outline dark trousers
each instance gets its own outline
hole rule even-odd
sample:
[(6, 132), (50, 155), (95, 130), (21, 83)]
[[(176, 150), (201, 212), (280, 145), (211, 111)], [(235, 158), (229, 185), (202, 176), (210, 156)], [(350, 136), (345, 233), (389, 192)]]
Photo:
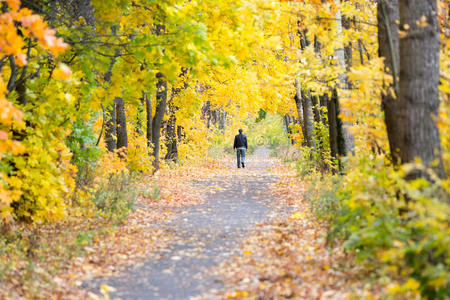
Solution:
[(241, 163), (244, 164), (245, 162), (245, 149), (237, 149), (237, 164), (238, 168), (241, 167)]

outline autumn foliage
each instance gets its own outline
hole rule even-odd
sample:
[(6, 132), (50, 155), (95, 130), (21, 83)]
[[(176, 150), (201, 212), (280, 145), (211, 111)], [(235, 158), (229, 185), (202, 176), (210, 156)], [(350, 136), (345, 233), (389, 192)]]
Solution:
[[(17, 224), (27, 224), (34, 228), (46, 224), (55, 224), (66, 217), (125, 219), (136, 198), (135, 183), (146, 176), (153, 176), (178, 164), (195, 164), (206, 159), (212, 146), (222, 147), (239, 127), (250, 130), (251, 144), (268, 144), (294, 162), (300, 175), (312, 186), (309, 196), (313, 210), (327, 222), (330, 244), (338, 243), (376, 272), (388, 294), (445, 299), (450, 281), (449, 261), (450, 123), (450, 76), (449, 7), (446, 1), (436, 1), (436, 18), (420, 18), (412, 25), (391, 20), (400, 43), (409, 35), (411, 26), (418, 32), (435, 25), (437, 52), (441, 63), (434, 64), (440, 83), (430, 87), (439, 93), (432, 105), (438, 113), (424, 117), (435, 132), (430, 159), (400, 159), (399, 149), (393, 149), (391, 126), (387, 119), (386, 99), (405, 99), (398, 86), (408, 76), (382, 53), (380, 17), (384, 0), (308, 1), (223, 0), (217, 1), (147, 0), (35, 1), (3, 0), (0, 5), (0, 227), (12, 228)], [(280, 127), (289, 134), (288, 139), (280, 138)], [(276, 147), (283, 143), (288, 150), (283, 152)], [(396, 52), (391, 40), (389, 52)]]

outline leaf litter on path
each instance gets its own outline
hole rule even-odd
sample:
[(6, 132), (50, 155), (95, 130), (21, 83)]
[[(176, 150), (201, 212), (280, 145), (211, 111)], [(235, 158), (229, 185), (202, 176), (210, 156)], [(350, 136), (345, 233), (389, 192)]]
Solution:
[[(84, 284), (89, 278), (112, 276), (131, 266), (135, 266), (148, 259), (156, 252), (169, 248), (173, 238), (173, 232), (160, 226), (182, 211), (177, 211), (173, 208), (199, 204), (204, 200), (203, 193), (193, 188), (192, 183), (201, 172), (213, 168), (208, 163), (194, 171), (189, 167), (181, 167), (175, 170), (163, 170), (153, 177), (146, 177), (137, 185), (141, 192), (136, 204), (136, 209), (131, 211), (126, 221), (116, 225), (103, 218), (88, 217), (77, 213), (55, 224), (41, 225), (37, 233), (24, 228), (20, 234), (37, 238), (36, 245), (30, 256), (25, 259), (16, 252), (10, 251), (0, 256), (0, 266), (6, 273), (0, 280), (2, 287), (0, 291), (0, 299), (89, 299), (89, 293)], [(154, 188), (158, 186), (158, 197), (152, 198)]]
[(349, 299), (355, 297), (369, 299), (377, 299), (373, 292), (373, 288), (364, 286), (361, 276), (361, 268), (356, 265), (351, 264), (352, 259), (338, 246), (330, 250), (326, 245), (327, 224), (319, 221), (311, 211), (309, 203), (303, 199), (305, 189), (299, 178), (287, 171), (272, 186), (271, 194), (276, 201), (275, 205), (279, 210), (275, 212), (274, 219), (258, 225), (252, 233), (242, 241), (240, 254), (214, 268), (214, 274), (223, 279), (224, 289), (215, 295), (204, 294), (196, 299), (209, 299), (213, 297), (220, 299)]
[[(268, 158), (265, 163), (271, 166), (264, 170), (253, 166), (250, 159), (245, 170), (231, 167), (227, 158), (195, 167), (186, 166), (175, 170), (164, 170), (138, 184), (142, 192), (137, 202), (137, 209), (130, 213), (128, 220), (109, 232), (94, 237), (93, 242), (87, 245), (82, 253), (65, 262), (63, 267), (46, 282), (35, 285), (38, 292), (33, 294), (33, 298), (47, 299), (51, 297), (65, 299), (95, 298), (99, 296), (87, 290), (85, 284), (89, 278), (107, 278), (140, 265), (149, 260), (169, 259), (175, 263), (194, 257), (208, 260), (208, 256), (201, 251), (208, 246), (208, 241), (199, 241), (197, 235), (212, 233), (199, 231), (193, 236), (187, 229), (186, 234), (190, 239), (176, 240), (170, 226), (160, 226), (169, 223), (176, 216), (182, 216), (187, 211), (182, 207), (197, 205), (216, 194), (226, 192), (238, 183), (244, 186), (253, 182), (268, 182), (267, 177), (279, 179), (269, 184), (272, 191), (243, 188), (239, 191), (242, 197), (255, 200), (268, 196), (274, 200), (269, 206), (270, 210), (266, 221), (253, 228), (241, 242), (242, 247), (236, 256), (236, 251), (223, 247), (222, 265), (208, 272), (208, 276), (219, 276), (228, 291), (218, 293), (215, 288), (195, 298), (212, 299), (225, 298), (274, 299), (290, 298), (311, 299), (345, 299), (356, 293), (363, 295), (369, 293), (359, 284), (356, 268), (341, 269), (338, 264), (346, 259), (344, 251), (340, 248), (333, 249), (333, 254), (325, 247), (326, 224), (318, 222), (310, 210), (308, 203), (303, 200), (304, 188), (301, 182), (291, 171), (284, 168), (278, 160)], [(182, 250), (170, 256), (172, 246), (185, 245), (191, 241), (197, 242), (195, 248)], [(101, 295), (114, 291), (114, 286), (100, 285)], [(28, 296), (19, 292), (8, 298), (17, 300)], [(174, 274), (174, 268), (161, 269), (162, 274)], [(157, 186), (159, 190), (158, 197), (152, 197), (152, 191)], [(200, 282), (205, 279), (201, 273), (195, 275)], [(201, 214), (211, 214), (210, 209), (203, 209)], [(181, 217), (182, 222), (189, 224), (191, 220)], [(204, 182), (212, 183), (205, 187)], [(46, 266), (41, 266), (45, 273)], [(232, 259), (226, 258), (235, 255)]]
[[(210, 293), (218, 289), (220, 285), (211, 274), (209, 268), (219, 264), (238, 252), (240, 240), (246, 236), (249, 229), (269, 217), (271, 197), (267, 191), (277, 175), (275, 172), (267, 173), (266, 166), (270, 166), (270, 170), (278, 170), (276, 160), (258, 158), (253, 162), (249, 160), (247, 169), (239, 171), (232, 167), (230, 158), (216, 161), (205, 170), (192, 170), (187, 177), (195, 179), (189, 184), (200, 193), (205, 195), (204, 202), (200, 205), (173, 210), (182, 213), (173, 219), (169, 220), (164, 226), (174, 231), (174, 238), (171, 243), (171, 247), (158, 252), (160, 260), (149, 259), (143, 265), (128, 270), (119, 276), (115, 276), (105, 282), (109, 285), (114, 286), (118, 291), (111, 296), (127, 299), (188, 299), (208, 291), (211, 297), (217, 298)], [(96, 287), (102, 282), (96, 281)]]

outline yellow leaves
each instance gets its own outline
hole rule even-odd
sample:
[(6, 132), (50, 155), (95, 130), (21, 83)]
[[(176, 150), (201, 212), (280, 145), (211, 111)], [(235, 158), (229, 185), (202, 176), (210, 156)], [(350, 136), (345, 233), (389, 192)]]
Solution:
[(397, 283), (391, 284), (388, 289), (390, 294), (395, 295), (419, 295), (419, 293), (420, 283), (416, 280), (410, 277), (405, 283), (401, 285)]
[(245, 298), (249, 296), (249, 293), (246, 291), (240, 291), (238, 290), (231, 293), (226, 296), (227, 299), (241, 299)]
[(304, 218), (306, 215), (303, 213), (295, 212), (297, 213), (295, 213), (292, 215), (291, 216), (292, 219), (296, 220)]
[(273, 49), (279, 49), (281, 46), (281, 37), (279, 36), (272, 36), (271, 38), (265, 39), (262, 45), (264, 48)]
[[(18, 65), (23, 67), (28, 63), (24, 45), (24, 38), (28, 37), (36, 39), (39, 45), (48, 50), (55, 56), (64, 51), (68, 47), (61, 38), (57, 38), (54, 30), (50, 29), (40, 16), (32, 14), (31, 10), (25, 9), (20, 9), (20, 1), (16, 0), (6, 0), (10, 10), (0, 15), (0, 55), (13, 55)], [(0, 76), (0, 129), (5, 126), (19, 130), (24, 128), (23, 117), (23, 112), (15, 107), (12, 103), (5, 98), (6, 89), (6, 85)], [(8, 183), (8, 189), (2, 184), (0, 188), (0, 194), (5, 200), (7, 204), (14, 200), (18, 200), (18, 195), (20, 195), (22, 189), (30, 189), (27, 183), (12, 177), (4, 177), (1, 173), (4, 181)], [(8, 131), (0, 130), (0, 160), (7, 152), (14, 156), (25, 153), (25, 146), (21, 143), (10, 139)], [(20, 169), (24, 167), (19, 163), (20, 158), (13, 158), (18, 160), (15, 165), (19, 169), (16, 176), (20, 177)], [(36, 176), (33, 172), (23, 169), (22, 176)], [(3, 215), (7, 214), (8, 205), (6, 207), (1, 206), (0, 213)], [(43, 197), (33, 194), (32, 198), (42, 199)], [(19, 36), (16, 24), (21, 27)], [(52, 213), (59, 214), (59, 211), (52, 209)], [(54, 195), (50, 198), (59, 198), (61, 195)], [(39, 182), (39, 176), (32, 179)], [(59, 75), (67, 74), (67, 69)], [(39, 201), (46, 205), (48, 201)], [(57, 77), (59, 70), (56, 70)], [(29, 208), (25, 207), (24, 212)], [(28, 216), (25, 212), (23, 216)], [(52, 204), (52, 200), (48, 203)]]
[(127, 154), (127, 158), (126, 165), (130, 171), (135, 172), (150, 173), (154, 170), (153, 163), (154, 158), (147, 153), (151, 153), (152, 149), (147, 146), (147, 141), (145, 136), (141, 135), (134, 131), (129, 132), (129, 142)]
[(95, 7), (95, 14), (97, 18), (97, 22), (101, 25), (107, 25), (102, 23), (104, 22), (113, 22), (120, 18), (122, 14), (122, 11), (120, 5), (121, 4), (116, 1), (112, 0), (104, 1), (106, 0), (93, 0), (91, 5)]
[(100, 288), (100, 291), (102, 295), (102, 297), (97, 296), (96, 294), (90, 293), (89, 294), (89, 299), (92, 300), (108, 300), (113, 299), (108, 295), (112, 292), (115, 292), (116, 290), (115, 288), (106, 284), (102, 284)]
[(376, 58), (366, 63), (366, 65), (352, 68), (348, 75), (349, 80), (355, 88), (351, 90), (339, 90), (341, 97), (341, 104), (346, 113), (341, 113), (341, 117), (348, 122), (352, 123), (352, 133), (356, 137), (355, 141), (357, 148), (368, 155), (370, 147), (381, 147), (387, 150), (388, 146), (387, 138), (381, 104), (381, 93), (387, 93), (390, 91), (383, 91), (384, 86), (392, 81), (392, 76), (384, 72), (383, 58)]

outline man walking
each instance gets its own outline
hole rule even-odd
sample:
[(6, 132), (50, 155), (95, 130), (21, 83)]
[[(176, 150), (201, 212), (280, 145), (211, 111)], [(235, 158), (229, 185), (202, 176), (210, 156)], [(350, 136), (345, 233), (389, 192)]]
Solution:
[(237, 149), (237, 167), (240, 168), (242, 164), (242, 168), (245, 168), (245, 152), (248, 148), (247, 144), (247, 140), (246, 136), (242, 133), (244, 131), (241, 129), (239, 129), (239, 134), (235, 136), (233, 149)]

